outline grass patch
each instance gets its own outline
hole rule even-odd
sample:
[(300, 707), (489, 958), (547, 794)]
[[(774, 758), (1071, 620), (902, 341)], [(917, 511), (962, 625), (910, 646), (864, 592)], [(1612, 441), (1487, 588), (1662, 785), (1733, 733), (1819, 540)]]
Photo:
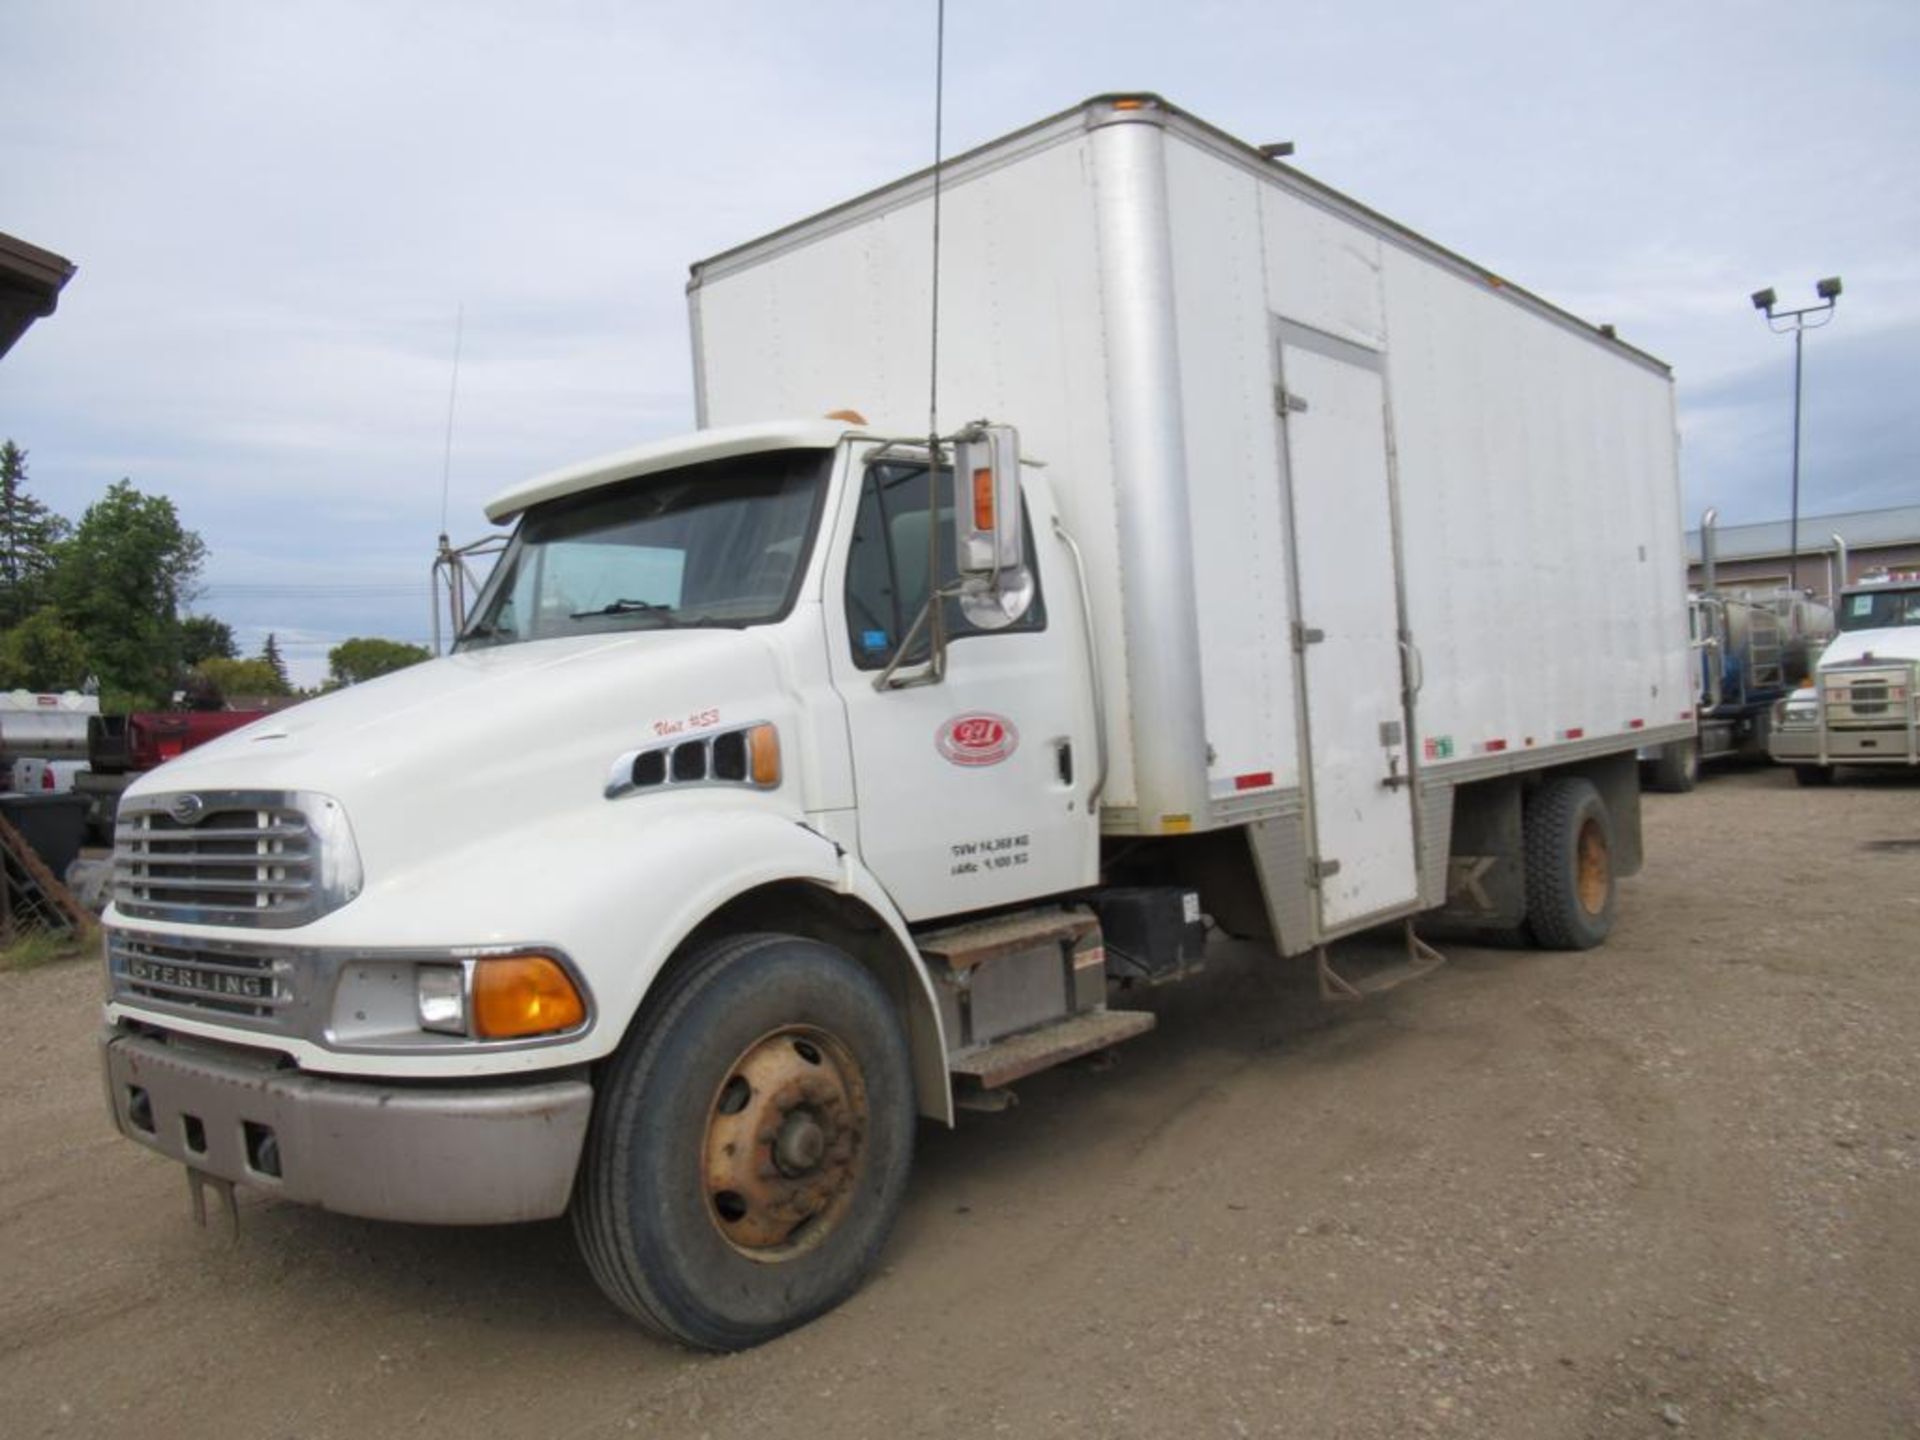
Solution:
[(0, 972), (16, 972), (32, 970), (48, 965), (79, 958), (91, 953), (90, 937), (36, 929), (21, 932), (8, 944), (0, 948)]

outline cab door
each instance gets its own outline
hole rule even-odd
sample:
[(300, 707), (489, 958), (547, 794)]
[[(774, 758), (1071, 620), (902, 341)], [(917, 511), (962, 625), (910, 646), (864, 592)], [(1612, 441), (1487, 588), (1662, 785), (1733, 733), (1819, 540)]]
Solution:
[[(944, 677), (934, 683), (900, 684), (924, 671), (929, 652), (925, 626), (886, 688), (875, 688), (924, 606), (931, 557), (943, 591), (955, 583), (951, 469), (942, 467), (930, 482), (926, 463), (896, 453), (855, 469), (831, 550), (824, 602), (832, 678), (845, 707), (852, 756), (860, 854), (909, 922), (1003, 905), (1091, 885), (1097, 874), (1097, 818), (1086, 805), (1098, 764), (1085, 634), (1070, 553), (1051, 531), (1051, 506), (1040, 481), (1028, 476), (1027, 553), (1038, 577), (1033, 602), (1012, 624), (990, 629), (974, 623), (956, 598), (943, 600), (947, 636)], [(930, 558), (929, 525), (938, 544)]]

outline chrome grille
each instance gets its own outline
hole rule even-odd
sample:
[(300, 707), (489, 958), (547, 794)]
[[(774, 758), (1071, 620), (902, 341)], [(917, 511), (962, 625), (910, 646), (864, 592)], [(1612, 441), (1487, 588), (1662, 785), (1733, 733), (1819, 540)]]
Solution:
[(1881, 714), (1887, 713), (1889, 688), (1884, 682), (1860, 682), (1851, 687), (1847, 698), (1856, 715)]
[(108, 959), (115, 1000), (257, 1022), (276, 1029), (296, 1001), (294, 960), (288, 955), (247, 954), (228, 947), (214, 947), (184, 939), (113, 930), (108, 933)]
[(1907, 723), (1909, 701), (1906, 687), (1910, 682), (1904, 672), (1877, 672), (1828, 674), (1824, 684), (1826, 713), (1829, 723), (1837, 726), (1882, 727)]
[(358, 892), (358, 862), (336, 802), (302, 792), (206, 792), (139, 796), (122, 801), (115, 832), (114, 901), (120, 913), (140, 918), (265, 928), (285, 928), (304, 924), (345, 902)]

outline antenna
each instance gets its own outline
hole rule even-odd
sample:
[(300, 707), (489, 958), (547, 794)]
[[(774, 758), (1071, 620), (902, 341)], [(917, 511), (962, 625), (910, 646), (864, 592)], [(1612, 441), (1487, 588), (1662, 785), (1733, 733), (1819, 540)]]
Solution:
[(937, 458), (938, 342), (940, 310), (939, 300), (941, 220), (941, 201), (944, 63), (944, 0), (936, 0), (936, 57), (934, 135), (934, 153), (932, 169), (932, 219), (929, 416), (930, 467)]
[[(929, 626), (929, 657), (937, 673), (944, 650), (944, 608), (940, 591), (938, 473), (940, 459), (938, 417), (938, 370), (941, 191), (944, 67), (944, 0), (936, 0), (936, 55), (932, 213), (929, 424), (927, 483), (928, 491), (928, 541), (926, 618)], [(959, 503), (956, 476), (955, 505)]]
[(456, 310), (456, 331), (443, 456), (443, 472), (442, 503), (440, 519), (440, 538), (444, 548), (447, 538), (451, 459), (451, 447), (453, 437), (464, 324), (464, 305), (461, 301)]
[(457, 636), (464, 619), (464, 597), (462, 581), (465, 577), (462, 552), (451, 547), (448, 531), (451, 455), (464, 327), (464, 302), (459, 302), (456, 312), (456, 329), (443, 455), (442, 498), (437, 550), (432, 572), (434, 591), (431, 606), (433, 622), (433, 653), (442, 654), (438, 584), (443, 571), (448, 579), (447, 601), (453, 633)]

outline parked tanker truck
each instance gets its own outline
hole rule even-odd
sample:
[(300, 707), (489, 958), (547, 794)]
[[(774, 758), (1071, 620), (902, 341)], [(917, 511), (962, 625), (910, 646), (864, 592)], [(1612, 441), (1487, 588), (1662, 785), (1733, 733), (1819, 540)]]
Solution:
[(1800, 591), (1786, 588), (1723, 590), (1717, 583), (1715, 510), (1709, 508), (1701, 518), (1702, 587), (1688, 596), (1690, 639), (1695, 659), (1697, 732), (1691, 737), (1642, 750), (1643, 775), (1650, 789), (1680, 793), (1694, 788), (1703, 762), (1724, 759), (1766, 759), (1774, 714), (1779, 704), (1812, 673), (1813, 659), (1833, 633), (1832, 609)]
[[(690, 293), (698, 429), (516, 483), (486, 507), (512, 534), (447, 657), (304, 704), (186, 754), (128, 787), (117, 828), (103, 1056), (116, 1125), (230, 1201), (232, 1185), (360, 1216), (469, 1225), (570, 1216), (586, 1265), (615, 1305), (661, 1334), (719, 1350), (758, 1343), (840, 1303), (872, 1268), (905, 1192), (917, 1123), (1000, 1106), (1027, 1076), (1146, 1032), (1155, 1013), (1127, 998), (1193, 971), (1208, 920), (1342, 986), (1342, 942), (1362, 931), (1444, 918), (1571, 950), (1601, 944), (1642, 855), (1635, 749), (1693, 735), (1671, 375), (1664, 363), (1152, 96), (1105, 96), (694, 267)], [(936, 187), (943, 207), (938, 412), (967, 423), (928, 433), (930, 230)]]

